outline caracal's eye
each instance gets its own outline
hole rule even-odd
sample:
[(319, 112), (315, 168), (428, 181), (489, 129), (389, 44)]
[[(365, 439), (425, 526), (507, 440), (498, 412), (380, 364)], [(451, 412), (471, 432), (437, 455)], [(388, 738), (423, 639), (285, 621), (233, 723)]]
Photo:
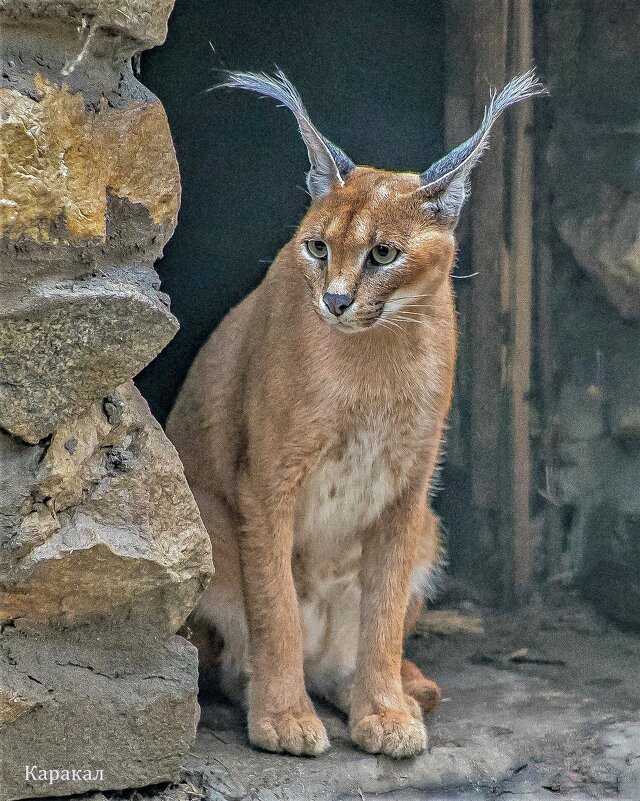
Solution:
[(370, 257), (372, 262), (378, 265), (389, 265), (398, 257), (398, 250), (390, 245), (384, 244), (378, 244), (370, 251)]
[(328, 252), (327, 244), (324, 241), (317, 239), (307, 240), (306, 245), (308, 251), (314, 258), (321, 259), (327, 258)]

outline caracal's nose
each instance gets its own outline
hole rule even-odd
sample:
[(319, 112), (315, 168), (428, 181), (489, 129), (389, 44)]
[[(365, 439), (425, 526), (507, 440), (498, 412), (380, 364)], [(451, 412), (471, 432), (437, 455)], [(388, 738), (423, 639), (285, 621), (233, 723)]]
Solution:
[(342, 315), (347, 308), (352, 304), (354, 299), (352, 295), (348, 294), (338, 294), (326, 292), (323, 296), (322, 299), (324, 303), (332, 314), (336, 316)]

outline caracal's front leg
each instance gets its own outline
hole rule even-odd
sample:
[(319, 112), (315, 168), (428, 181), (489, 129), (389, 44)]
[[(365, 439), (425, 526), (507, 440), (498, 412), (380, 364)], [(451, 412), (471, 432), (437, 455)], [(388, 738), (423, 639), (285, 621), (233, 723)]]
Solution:
[(361, 622), (358, 657), (349, 720), (351, 739), (366, 751), (400, 757), (417, 755), (427, 747), (427, 737), (417, 701), (404, 693), (401, 673), (405, 615), (409, 599), (410, 587), (420, 536), (423, 531), (426, 511), (426, 494), (415, 492), (405, 496), (378, 521), (363, 540)]
[(251, 667), (248, 698), (248, 733), (251, 744), (270, 751), (297, 754), (318, 755), (330, 747), (325, 728), (316, 714), (304, 685), (302, 635), (298, 604), (291, 569), (293, 530), (293, 517), (290, 503), (280, 503), (275, 510), (268, 510), (256, 500), (247, 500), (246, 493), (243, 504), (244, 530), (242, 536), (241, 555), (245, 602), (249, 630)]

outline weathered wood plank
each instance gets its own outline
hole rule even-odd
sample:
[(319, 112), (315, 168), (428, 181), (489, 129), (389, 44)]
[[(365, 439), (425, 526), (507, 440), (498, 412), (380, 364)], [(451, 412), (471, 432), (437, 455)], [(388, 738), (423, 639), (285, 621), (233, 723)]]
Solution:
[[(460, 299), (461, 329), (453, 455), (459, 464), (465, 461), (470, 479), (470, 523), (463, 535), (469, 563), (481, 568), (485, 580), (494, 581), (504, 600), (524, 598), (530, 589), (534, 568), (535, 544), (531, 540), (530, 509), (531, 476), (529, 406), (531, 359), (532, 283), (532, 147), (530, 131), (533, 107), (523, 103), (510, 112), (507, 122), (499, 121), (492, 131), (492, 144), (472, 180), (472, 196), (467, 225), (460, 230), (463, 249), (468, 255), (468, 271), (479, 274)], [(448, 54), (445, 118), (448, 145), (457, 144), (471, 134), (482, 115), (491, 87), (501, 87), (511, 76), (532, 66), (532, 0), (492, 0), (478, 5), (452, 0), (448, 5)]]
[[(474, 71), (474, 40), (468, 0), (449, 0), (446, 6), (446, 34), (447, 38), (445, 72), (445, 90), (444, 108), (446, 149), (451, 150), (466, 139), (474, 129), (473, 75)], [(456, 385), (446, 440), (447, 463), (456, 470), (466, 473), (469, 467), (470, 453), (468, 430), (472, 371), (470, 346), (472, 333), (470, 325), (471, 305), (473, 285), (465, 280), (454, 281), (458, 319), (459, 350), (456, 372)], [(471, 244), (470, 220), (469, 213), (464, 213), (457, 228), (458, 254), (454, 274), (468, 274), (472, 272), (470, 260)], [(458, 531), (455, 536), (466, 539), (466, 532)]]
[[(533, 539), (530, 518), (530, 500), (531, 474), (529, 405), (531, 370), (532, 278), (533, 250), (532, 228), (533, 196), (533, 149), (530, 130), (533, 116), (531, 103), (521, 103), (513, 109), (513, 143), (510, 176), (511, 191), (510, 236), (511, 242), (509, 306), (512, 326), (509, 354), (510, 429), (511, 467), (510, 488), (511, 546), (510, 550), (509, 593), (517, 600), (523, 600), (529, 593), (533, 576), (536, 543)], [(533, 56), (531, 0), (512, 0), (512, 28), (511, 65), (513, 74), (523, 72), (530, 68)]]
[[(502, 506), (500, 436), (503, 417), (501, 388), (503, 377), (503, 288), (506, 247), (504, 225), (504, 123), (500, 119), (492, 131), (492, 144), (472, 180), (471, 228), (472, 234), (472, 269), (479, 274), (474, 281), (471, 322), (473, 334), (472, 339), (471, 445), (472, 497), (480, 548), (487, 554), (495, 553), (500, 539), (499, 522)], [(473, 85), (474, 118), (480, 120), (491, 86), (502, 86), (506, 80), (508, 34), (508, 0), (490, 0), (484, 3), (470, 4), (471, 14), (470, 24), (474, 33), (475, 65)]]

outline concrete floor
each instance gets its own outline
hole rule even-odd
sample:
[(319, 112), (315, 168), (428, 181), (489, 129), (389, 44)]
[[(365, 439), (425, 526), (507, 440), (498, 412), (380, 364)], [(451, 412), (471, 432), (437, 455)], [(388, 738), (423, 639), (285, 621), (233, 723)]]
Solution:
[[(460, 617), (426, 613), (425, 627), (436, 631), (410, 638), (407, 652), (443, 689), (444, 701), (428, 722), (430, 750), (414, 760), (399, 761), (363, 754), (350, 745), (344, 719), (328, 707), (319, 707), (334, 747), (317, 760), (259, 753), (247, 745), (241, 713), (221, 702), (203, 706), (200, 734), (187, 767), (187, 779), (209, 799), (254, 799), (261, 801), (292, 799), (358, 801), (382, 797), (402, 801), (417, 799), (482, 799), (507, 795), (511, 799), (617, 799), (640, 801), (640, 639), (621, 633), (572, 601), (562, 608), (532, 607), (516, 616), (478, 611), (468, 604), (455, 611)], [(467, 632), (480, 616), (485, 634)]]
[[(259, 753), (248, 746), (241, 713), (222, 702), (204, 705), (198, 739), (186, 766), (184, 783), (154, 795), (154, 801), (234, 800), (239, 801), (369, 801), (382, 798), (396, 801), (481, 800), (503, 796), (513, 801), (608, 799), (640, 801), (640, 638), (623, 634), (571, 599), (555, 609), (538, 605), (516, 615), (483, 612), (469, 605), (426, 614), (423, 625), (431, 632), (410, 638), (407, 652), (444, 690), (443, 702), (429, 720), (430, 749), (417, 759), (400, 761), (364, 754), (350, 745), (344, 719), (328, 707), (319, 706), (333, 745), (327, 755), (314, 759)], [(485, 633), (465, 632), (480, 621)]]

